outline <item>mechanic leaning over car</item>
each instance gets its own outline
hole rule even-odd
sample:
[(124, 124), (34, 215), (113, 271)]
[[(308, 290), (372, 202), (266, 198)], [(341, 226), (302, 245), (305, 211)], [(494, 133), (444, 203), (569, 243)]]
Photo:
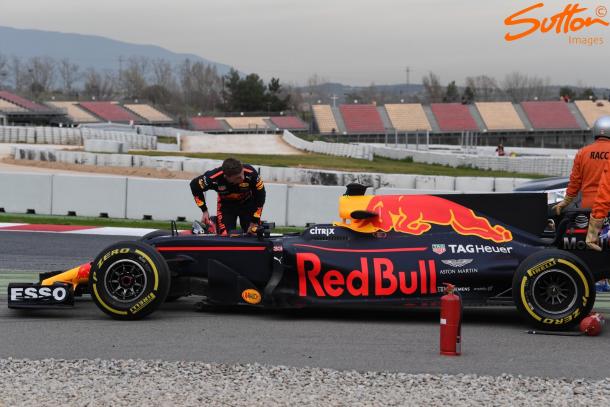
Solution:
[(208, 190), (214, 190), (218, 193), (217, 210), (217, 234), (226, 235), (232, 230), (236, 229), (237, 218), (239, 217), (241, 228), (249, 234), (255, 234), (260, 224), (261, 216), (266, 196), (264, 184), (258, 173), (251, 165), (245, 164), (234, 158), (227, 158), (220, 167), (210, 170), (190, 181), (190, 187), (196, 203), (203, 213), (201, 220), (204, 224), (211, 225), (208, 209), (205, 199), (204, 192)]
[(602, 173), (600, 182), (596, 197), (592, 207), (586, 239), (587, 246), (595, 250), (602, 251), (599, 240), (600, 229), (602, 229), (604, 220), (608, 215), (610, 208), (610, 160), (607, 160), (605, 167)]
[(565, 198), (551, 209), (559, 216), (562, 210), (571, 204), (576, 197), (579, 191), (582, 192), (581, 203), (581, 208), (591, 208), (595, 199), (601, 175), (607, 160), (610, 158), (610, 116), (604, 116), (595, 121), (592, 131), (595, 141), (591, 144), (580, 149), (575, 157), (569, 183), (567, 189)]

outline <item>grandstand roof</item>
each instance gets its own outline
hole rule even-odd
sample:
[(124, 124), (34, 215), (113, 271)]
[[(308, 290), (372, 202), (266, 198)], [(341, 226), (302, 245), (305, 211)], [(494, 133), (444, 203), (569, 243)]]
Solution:
[(163, 113), (151, 106), (147, 104), (124, 104), (124, 107), (135, 113), (139, 116), (145, 119), (150, 122), (155, 123), (169, 123), (174, 121), (172, 118)]
[(128, 122), (133, 121), (134, 123), (138, 122), (142, 122), (142, 119), (126, 109), (115, 103), (109, 102), (80, 102), (79, 105), (103, 120), (114, 122)]
[(307, 130), (307, 125), (299, 118), (295, 116), (274, 116), (270, 118), (271, 122), (280, 129), (293, 130)]
[(598, 100), (594, 102), (590, 100), (578, 100), (574, 102), (585, 119), (589, 127), (593, 127), (594, 124), (597, 119), (602, 116), (610, 116), (610, 102), (601, 100)]
[(77, 107), (78, 102), (72, 101), (50, 101), (44, 103), (54, 107), (66, 110), (67, 114), (74, 123), (92, 123), (100, 121), (97, 118), (78, 106)]
[(488, 130), (523, 130), (525, 127), (512, 103), (508, 102), (476, 102), (476, 106)]
[(361, 104), (344, 104), (339, 107), (348, 133), (385, 133), (385, 128), (376, 106), (375, 105)]
[(20, 96), (7, 91), (0, 91), (0, 98), (5, 100), (11, 103), (19, 106), (28, 110), (36, 112), (37, 111), (49, 111), (50, 109), (43, 105), (34, 102)]
[(192, 128), (196, 130), (204, 131), (224, 131), (226, 130), (220, 121), (213, 117), (205, 116), (202, 117), (199, 116), (195, 117), (191, 117), (190, 120)]
[(565, 102), (561, 101), (532, 101), (530, 102), (522, 102), (521, 105), (534, 129), (581, 129)]
[(469, 110), (468, 106), (458, 103), (431, 103), (431, 109), (439, 125), (440, 130), (448, 132), (455, 131), (475, 131), (479, 130), (477, 125)]
[(399, 131), (433, 130), (421, 105), (417, 103), (408, 103), (406, 104), (386, 104), (385, 107), (393, 127)]

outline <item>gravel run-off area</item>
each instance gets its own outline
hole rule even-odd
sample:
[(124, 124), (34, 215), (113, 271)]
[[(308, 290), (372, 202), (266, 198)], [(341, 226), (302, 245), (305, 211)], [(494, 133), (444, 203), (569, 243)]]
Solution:
[(341, 371), (316, 368), (298, 368), (252, 364), (227, 365), (198, 362), (171, 362), (152, 360), (26, 360), (0, 359), (0, 406), (44, 405), (95, 406), (123, 406), (140, 405), (163, 406), (183, 405), (190, 406), (268, 406), (307, 405), (340, 406), (387, 406), (410, 405), (441, 406), (520, 406), (541, 405), (566, 406), (582, 405), (593, 406), (610, 405), (610, 377), (603, 380), (550, 379), (507, 375), (500, 376), (407, 374), (401, 373)]

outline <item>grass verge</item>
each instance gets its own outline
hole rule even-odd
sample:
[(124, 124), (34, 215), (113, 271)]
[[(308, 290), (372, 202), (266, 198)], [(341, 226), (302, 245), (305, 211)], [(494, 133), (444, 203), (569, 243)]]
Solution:
[[(18, 223), (41, 224), (69, 225), (88, 226), (111, 227), (140, 228), (163, 229), (170, 229), (170, 221), (144, 220), (123, 219), (115, 218), (84, 217), (74, 216), (38, 215), (7, 213), (0, 213), (0, 223)], [(303, 228), (291, 227), (280, 227), (273, 230), (277, 233), (288, 233), (303, 230)], [(186, 222), (176, 222), (178, 229), (191, 229), (192, 221)]]
[(231, 156), (249, 164), (280, 167), (291, 167), (366, 172), (408, 174), (435, 175), (458, 176), (487, 177), (532, 178), (542, 178), (546, 176), (538, 174), (526, 174), (510, 172), (485, 170), (464, 167), (456, 168), (446, 166), (418, 163), (414, 163), (411, 159), (395, 160), (376, 156), (373, 161), (311, 153), (291, 156), (248, 154), (206, 153), (169, 152), (145, 151), (130, 151), (131, 154), (154, 156), (181, 156), (193, 158), (202, 158), (222, 160)]

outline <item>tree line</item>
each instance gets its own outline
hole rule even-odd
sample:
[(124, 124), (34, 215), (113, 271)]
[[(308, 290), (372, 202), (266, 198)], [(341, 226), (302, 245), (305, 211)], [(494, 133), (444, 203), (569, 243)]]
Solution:
[(233, 69), (225, 75), (219, 74), (215, 66), (186, 59), (175, 65), (166, 60), (134, 56), (122, 58), (118, 71), (101, 70), (89, 67), (83, 68), (68, 59), (57, 60), (48, 56), (34, 57), (26, 59), (0, 54), (0, 89), (12, 89), (17, 93), (36, 100), (116, 100), (149, 102), (180, 118), (198, 114), (218, 114), (234, 112), (276, 113), (288, 110), (308, 115), (310, 103), (375, 103), (380, 104), (406, 102), (424, 103), (453, 102), (472, 103), (476, 101), (510, 101), (516, 103), (528, 100), (587, 99), (608, 98), (607, 94), (597, 96), (591, 87), (551, 87), (549, 79), (517, 72), (509, 73), (501, 82), (487, 75), (468, 76), (461, 87), (453, 80), (442, 86), (439, 75), (429, 71), (422, 79), (421, 90), (415, 93), (406, 88), (404, 93), (372, 84), (337, 95), (325, 90), (330, 81), (316, 74), (310, 76), (305, 86), (288, 85), (281, 83), (279, 78), (271, 78), (267, 84), (255, 73), (244, 75)]
[(104, 71), (89, 67), (83, 68), (68, 59), (59, 60), (46, 56), (23, 59), (0, 54), (0, 89), (9, 89), (35, 100), (95, 100), (100, 101), (117, 100), (149, 102), (174, 115), (187, 117), (199, 113), (238, 112), (277, 112), (294, 109), (300, 102), (300, 94), (291, 86), (282, 84), (279, 78), (272, 78), (267, 84), (256, 74), (242, 75), (233, 69), (225, 75), (220, 75), (215, 66), (187, 59), (175, 65), (167, 60), (133, 56), (121, 60), (119, 71)]

